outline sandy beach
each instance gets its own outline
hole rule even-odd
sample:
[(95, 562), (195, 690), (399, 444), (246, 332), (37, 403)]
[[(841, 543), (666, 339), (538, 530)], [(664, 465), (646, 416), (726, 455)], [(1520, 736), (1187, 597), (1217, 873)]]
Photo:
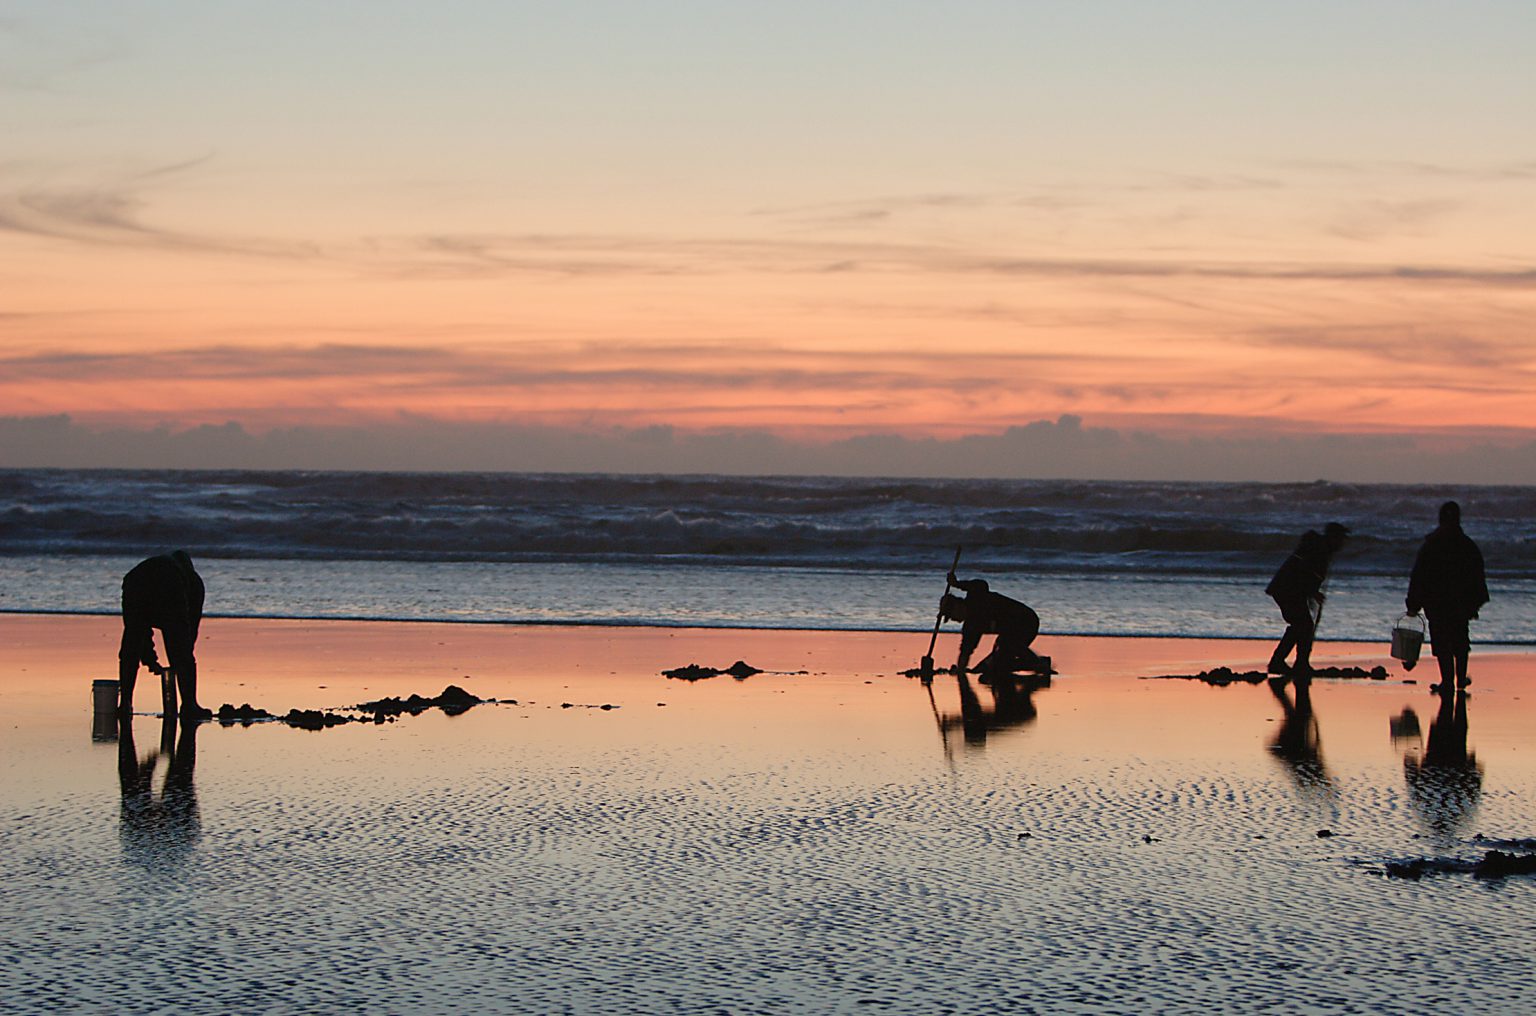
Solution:
[[(0, 1011), (786, 1012), (1521, 1011), (1536, 1003), (1536, 964), (1528, 957), (1536, 879), (1477, 877), (1472, 862), (1536, 833), (1534, 654), (1475, 648), (1472, 693), (1457, 715), (1429, 691), (1434, 663), (1380, 680), (1317, 680), (1302, 700), (1289, 688), (1154, 678), (1263, 664), (1266, 642), (1041, 637), (1059, 672), (1046, 686), (1005, 691), (943, 675), (930, 688), (904, 675), (927, 645), (923, 634), (208, 620), (199, 647), (203, 704), (338, 710), (369, 700), (459, 687), (497, 703), (312, 732), (271, 722), (162, 733), (154, 679), (141, 678), (131, 744), (92, 737), (90, 680), (114, 675), (118, 620), (110, 617), (0, 616), (8, 656), (0, 681), (0, 867), (11, 913), (0, 936)], [(1318, 664), (1387, 665), (1385, 645), (1320, 644)], [(661, 672), (690, 663), (723, 668), (740, 659), (765, 672), (686, 683)], [(126, 749), (135, 781), (119, 777)]]

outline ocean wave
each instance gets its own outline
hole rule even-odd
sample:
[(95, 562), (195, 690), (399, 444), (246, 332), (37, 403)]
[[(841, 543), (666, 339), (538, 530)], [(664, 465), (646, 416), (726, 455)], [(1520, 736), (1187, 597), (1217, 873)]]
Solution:
[(963, 545), (967, 563), (1041, 570), (1260, 573), (1275, 568), (1303, 530), (1339, 519), (1356, 531), (1339, 566), (1382, 575), (1405, 572), (1441, 501), (1462, 499), (1469, 529), (1483, 548), (1493, 575), (1536, 578), (1536, 542), (1528, 522), (1536, 513), (1533, 488), (1453, 488), (1426, 486), (942, 480), (761, 477), (370, 473), (0, 470), (0, 554), (131, 555), (179, 546), (212, 558), (518, 562), (699, 562), (872, 569), (931, 567)]

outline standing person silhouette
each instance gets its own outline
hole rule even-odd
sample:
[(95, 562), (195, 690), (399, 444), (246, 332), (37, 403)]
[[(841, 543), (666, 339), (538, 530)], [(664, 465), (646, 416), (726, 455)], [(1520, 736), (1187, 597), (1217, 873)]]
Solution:
[(1024, 603), (991, 591), (987, 582), (981, 579), (960, 580), (951, 571), (947, 577), (949, 584), (967, 593), (963, 598), (946, 593), (941, 600), (941, 613), (944, 618), (962, 622), (961, 642), (954, 672), (961, 675), (967, 672), (971, 656), (984, 634), (996, 634), (992, 652), (976, 667), (978, 671), (1003, 674), (1023, 669), (1037, 669), (1041, 660), (1029, 647), (1039, 633), (1039, 618), (1035, 611)]
[[(167, 668), (174, 673), (181, 698), (181, 720), (189, 722), (207, 718), (211, 713), (199, 705), (197, 697), (197, 672), (194, 650), (204, 606), (205, 586), (184, 549), (144, 560), (124, 575), (122, 601), (123, 633), (119, 651), (119, 712), (131, 713), (133, 691), (141, 662), (153, 673), (163, 674)], [(160, 666), (153, 639), (152, 629), (160, 629), (169, 667)]]
[[(1311, 677), (1310, 655), (1315, 637), (1317, 620), (1325, 597), (1322, 590), (1333, 557), (1343, 545), (1349, 533), (1348, 528), (1337, 522), (1329, 522), (1321, 534), (1312, 529), (1304, 533), (1293, 552), (1279, 568), (1265, 590), (1277, 603), (1287, 627), (1272, 655), (1267, 668), (1269, 673), (1305, 680)], [(1287, 657), (1294, 647), (1296, 654), (1294, 663), (1288, 665)]]
[(1479, 617), (1480, 607), (1489, 601), (1484, 561), (1480, 550), (1461, 528), (1461, 511), (1458, 502), (1448, 501), (1439, 508), (1439, 526), (1426, 536), (1415, 560), (1404, 605), (1409, 614), (1417, 614), (1422, 609), (1428, 620), (1432, 649), (1440, 668), (1443, 689), (1466, 687), (1471, 683), (1467, 673), (1470, 644), (1468, 622)]

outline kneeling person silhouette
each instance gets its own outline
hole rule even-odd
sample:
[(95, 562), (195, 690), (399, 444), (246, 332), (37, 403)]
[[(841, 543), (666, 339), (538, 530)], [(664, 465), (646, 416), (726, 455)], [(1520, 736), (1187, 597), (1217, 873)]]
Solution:
[(962, 622), (960, 649), (953, 671), (958, 674), (966, 673), (973, 653), (984, 635), (991, 634), (996, 636), (991, 653), (973, 669), (984, 674), (1007, 674), (1022, 670), (1041, 671), (1044, 662), (1030, 647), (1040, 631), (1038, 614), (1024, 603), (992, 591), (983, 579), (959, 580), (952, 571), (948, 576), (949, 584), (964, 591), (964, 597), (946, 593), (941, 602), (941, 612), (945, 619)]

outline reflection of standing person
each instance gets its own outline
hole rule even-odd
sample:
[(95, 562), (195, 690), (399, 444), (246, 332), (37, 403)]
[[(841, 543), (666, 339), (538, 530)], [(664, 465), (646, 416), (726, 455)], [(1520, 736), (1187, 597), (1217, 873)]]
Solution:
[[(1305, 679), (1311, 675), (1310, 655), (1315, 637), (1317, 620), (1325, 597), (1322, 590), (1332, 558), (1342, 546), (1349, 532), (1342, 524), (1331, 522), (1325, 526), (1322, 534), (1310, 529), (1302, 535), (1295, 550), (1279, 568), (1265, 590), (1277, 603), (1287, 627), (1273, 653), (1267, 669), (1271, 673)], [(1286, 658), (1294, 647), (1296, 654), (1294, 664), (1288, 664)]]
[(1269, 682), (1272, 692), (1284, 711), (1282, 721), (1269, 747), (1270, 752), (1286, 766), (1298, 785), (1305, 789), (1332, 793), (1332, 783), (1323, 761), (1319, 729), (1310, 698), (1310, 681), (1296, 681), (1294, 701), (1286, 695), (1284, 679), (1276, 678)]
[(1408, 613), (1417, 614), (1422, 608), (1428, 620), (1432, 650), (1439, 663), (1443, 687), (1466, 687), (1470, 682), (1467, 673), (1470, 644), (1468, 622), (1479, 617), (1480, 607), (1489, 601), (1483, 557), (1478, 547), (1463, 531), (1460, 524), (1460, 508), (1456, 501), (1447, 501), (1439, 510), (1439, 527), (1425, 537), (1414, 564), (1405, 603)]
[(992, 651), (975, 669), (1006, 674), (1022, 669), (1036, 669), (1040, 659), (1029, 647), (1039, 633), (1039, 618), (1035, 611), (1024, 603), (991, 591), (987, 582), (981, 579), (959, 580), (951, 571), (948, 576), (949, 584), (963, 590), (967, 595), (963, 598), (946, 593), (941, 602), (941, 613), (944, 618), (962, 622), (961, 642), (954, 672), (966, 674), (971, 656), (983, 635), (996, 634)]
[(1430, 830), (1441, 835), (1452, 835), (1465, 826), (1475, 813), (1482, 789), (1482, 767), (1468, 747), (1467, 695), (1463, 692), (1454, 691), (1448, 681), (1441, 684), (1439, 710), (1431, 725), (1422, 756), (1407, 754), (1404, 758), (1404, 773), (1411, 800)]
[(169, 670), (174, 672), (180, 693), (182, 719), (201, 719), (210, 714), (198, 704), (196, 660), (193, 655), (205, 599), (205, 586), (186, 551), (181, 550), (147, 559), (124, 575), (122, 601), (123, 633), (119, 653), (120, 712), (131, 712), (133, 691), (140, 663), (147, 665), (152, 673), (164, 673), (155, 651), (152, 629), (161, 630)]

